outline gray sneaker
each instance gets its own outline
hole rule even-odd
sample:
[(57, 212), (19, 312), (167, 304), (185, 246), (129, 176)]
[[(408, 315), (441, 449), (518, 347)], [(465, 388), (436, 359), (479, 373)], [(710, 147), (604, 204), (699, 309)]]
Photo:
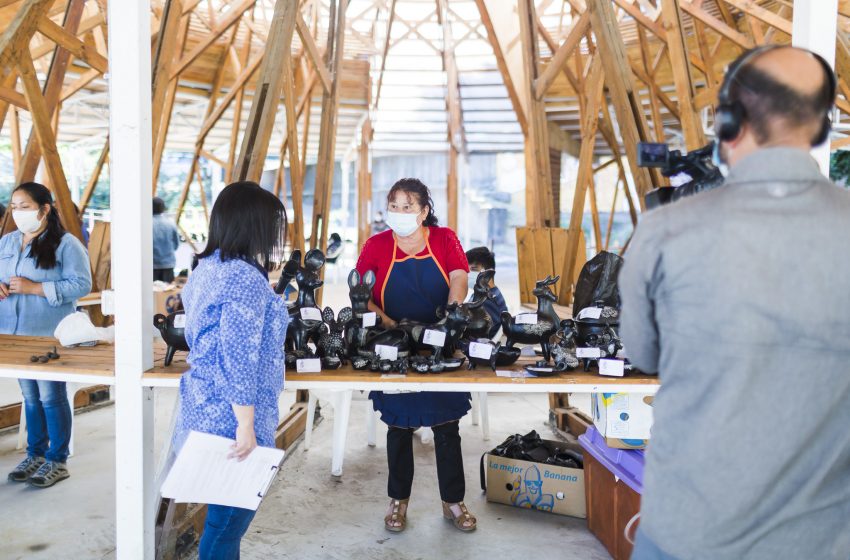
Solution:
[(42, 457), (27, 457), (12, 470), (8, 475), (8, 480), (12, 482), (25, 482), (45, 463), (45, 459)]
[(46, 488), (50, 487), (64, 479), (69, 478), (70, 475), (65, 463), (47, 461), (29, 478), (28, 483), (32, 486), (38, 488)]

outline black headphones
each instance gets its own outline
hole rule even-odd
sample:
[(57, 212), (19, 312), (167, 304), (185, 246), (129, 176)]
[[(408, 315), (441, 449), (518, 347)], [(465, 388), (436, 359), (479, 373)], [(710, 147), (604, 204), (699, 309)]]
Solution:
[[(715, 109), (715, 135), (719, 141), (731, 141), (739, 135), (743, 124), (746, 120), (746, 110), (743, 104), (738, 100), (731, 100), (729, 96), (731, 88), (742, 68), (747, 66), (764, 53), (779, 48), (785, 48), (785, 45), (767, 45), (752, 49), (737, 59), (730, 67), (727, 73), (718, 96), (719, 103)], [(829, 63), (821, 56), (816, 53), (807, 51), (821, 64), (829, 85), (830, 99), (830, 104), (824, 115), (821, 128), (811, 143), (812, 147), (819, 145), (827, 140), (832, 124), (829, 115), (832, 109), (837, 89), (837, 82), (836, 77)]]

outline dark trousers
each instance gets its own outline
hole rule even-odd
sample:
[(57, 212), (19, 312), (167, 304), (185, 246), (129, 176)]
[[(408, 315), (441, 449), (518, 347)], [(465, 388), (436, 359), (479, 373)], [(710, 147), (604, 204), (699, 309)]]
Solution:
[[(463, 501), (465, 493), (465, 483), (458, 420), (433, 427), (438, 481), (441, 498), (444, 502), (454, 503)], [(402, 500), (410, 497), (414, 473), (414, 462), (412, 440), (414, 428), (401, 428), (390, 426), (387, 433), (387, 449), (389, 473), (388, 480), (388, 494), (390, 498)]]
[(153, 269), (153, 281), (160, 281), (168, 283), (173, 282), (174, 278), (174, 269)]
[(241, 508), (215, 505), (208, 505), (205, 525), (199, 545), (199, 560), (238, 560), (240, 556), (240, 543), (255, 515), (255, 511)]

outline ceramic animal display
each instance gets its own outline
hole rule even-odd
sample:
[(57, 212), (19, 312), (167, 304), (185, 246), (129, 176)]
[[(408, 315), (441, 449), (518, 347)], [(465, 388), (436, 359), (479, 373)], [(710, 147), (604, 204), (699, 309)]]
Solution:
[(573, 326), (576, 350), (576, 356), (583, 361), (585, 371), (589, 370), (590, 364), (601, 359), (615, 358), (622, 346), (618, 333), (619, 312), (616, 308), (603, 305), (601, 301), (594, 306), (585, 308), (578, 313), (572, 322)]
[[(345, 341), (347, 353), (350, 357), (357, 355), (358, 350), (365, 347), (369, 337), (381, 331), (381, 317), (375, 313), (369, 311), (368, 305), (371, 300), (372, 290), (377, 280), (373, 271), (368, 271), (361, 277), (358, 271), (354, 268), (348, 276), (349, 294), (351, 303), (352, 317), (345, 331)], [(371, 317), (370, 312), (374, 314), (375, 321), (373, 326), (364, 326), (364, 317)]]
[(473, 370), (480, 365), (489, 368), (494, 371), (496, 370), (498, 357), (498, 351), (502, 344), (483, 338), (476, 341), (472, 341), (463, 339), (458, 342), (459, 349), (467, 357), (467, 369)]
[(301, 253), (298, 249), (292, 252), (289, 260), (284, 264), (281, 275), (274, 289), (274, 292), (279, 295), (284, 294), (286, 288), (296, 276), (301, 262)]
[(483, 305), (483, 301), (476, 304), (465, 306), (453, 302), (445, 307), (437, 310), (438, 322), (431, 324), (425, 324), (405, 319), (399, 322), (398, 326), (409, 334), (414, 350), (418, 351), (431, 349), (432, 364), (447, 361), (454, 363), (454, 352), (471, 318), (471, 309), (475, 306)]
[(184, 329), (185, 323), (185, 314), (182, 310), (178, 312), (172, 313), (167, 316), (160, 314), (155, 315), (153, 321), (154, 326), (158, 329), (167, 345), (167, 350), (164, 363), (166, 367), (172, 363), (175, 352), (179, 350), (188, 352), (190, 349), (186, 341)]
[(294, 276), (299, 289), (296, 301), (289, 307), (290, 323), (287, 329), (287, 351), (291, 353), (296, 357), (308, 357), (311, 353), (307, 343), (311, 341), (317, 344), (322, 332), (324, 324), (315, 299), (315, 291), (322, 286), (323, 282), (318, 274), (325, 261), (323, 253), (318, 249), (314, 249), (305, 254), (303, 267), (300, 262), (300, 251), (294, 251), (285, 267), (292, 269), (297, 265), (297, 270)]
[[(463, 337), (468, 340), (476, 340), (480, 338), (489, 338), (489, 334), (493, 326), (493, 320), (487, 311), (483, 307), (483, 303), (490, 298), (490, 283), (495, 275), (495, 270), (489, 269), (480, 272), (477, 277), (475, 285), (473, 289), (473, 296), (470, 302), (465, 305), (470, 307), (471, 314), (470, 319)], [(470, 304), (476, 304), (473, 308)]]
[(336, 369), (345, 363), (347, 356), (344, 335), (346, 327), (352, 320), (352, 310), (348, 307), (342, 308), (335, 320), (333, 310), (326, 306), (322, 313), (322, 318), (325, 326), (317, 344), (317, 352), (322, 361), (322, 367), (326, 369)]
[(553, 277), (549, 276), (543, 280), (537, 281), (533, 293), (537, 298), (537, 313), (523, 313), (513, 317), (507, 312), (503, 312), (501, 318), (503, 330), (507, 338), (506, 347), (513, 348), (515, 343), (532, 344), (540, 344), (545, 364), (550, 362), (551, 355), (551, 339), (556, 333), (562, 321), (555, 311), (553, 305), (557, 299), (550, 287), (559, 281), (560, 276)]

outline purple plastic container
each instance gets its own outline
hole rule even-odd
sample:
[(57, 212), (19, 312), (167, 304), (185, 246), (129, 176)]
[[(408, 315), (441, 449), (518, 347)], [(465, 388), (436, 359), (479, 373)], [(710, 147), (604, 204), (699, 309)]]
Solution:
[(644, 450), (617, 449), (608, 447), (603, 438), (595, 427), (590, 427), (585, 434), (578, 437), (580, 445), (598, 461), (617, 477), (637, 493), (642, 495), (642, 487), (644, 464)]

